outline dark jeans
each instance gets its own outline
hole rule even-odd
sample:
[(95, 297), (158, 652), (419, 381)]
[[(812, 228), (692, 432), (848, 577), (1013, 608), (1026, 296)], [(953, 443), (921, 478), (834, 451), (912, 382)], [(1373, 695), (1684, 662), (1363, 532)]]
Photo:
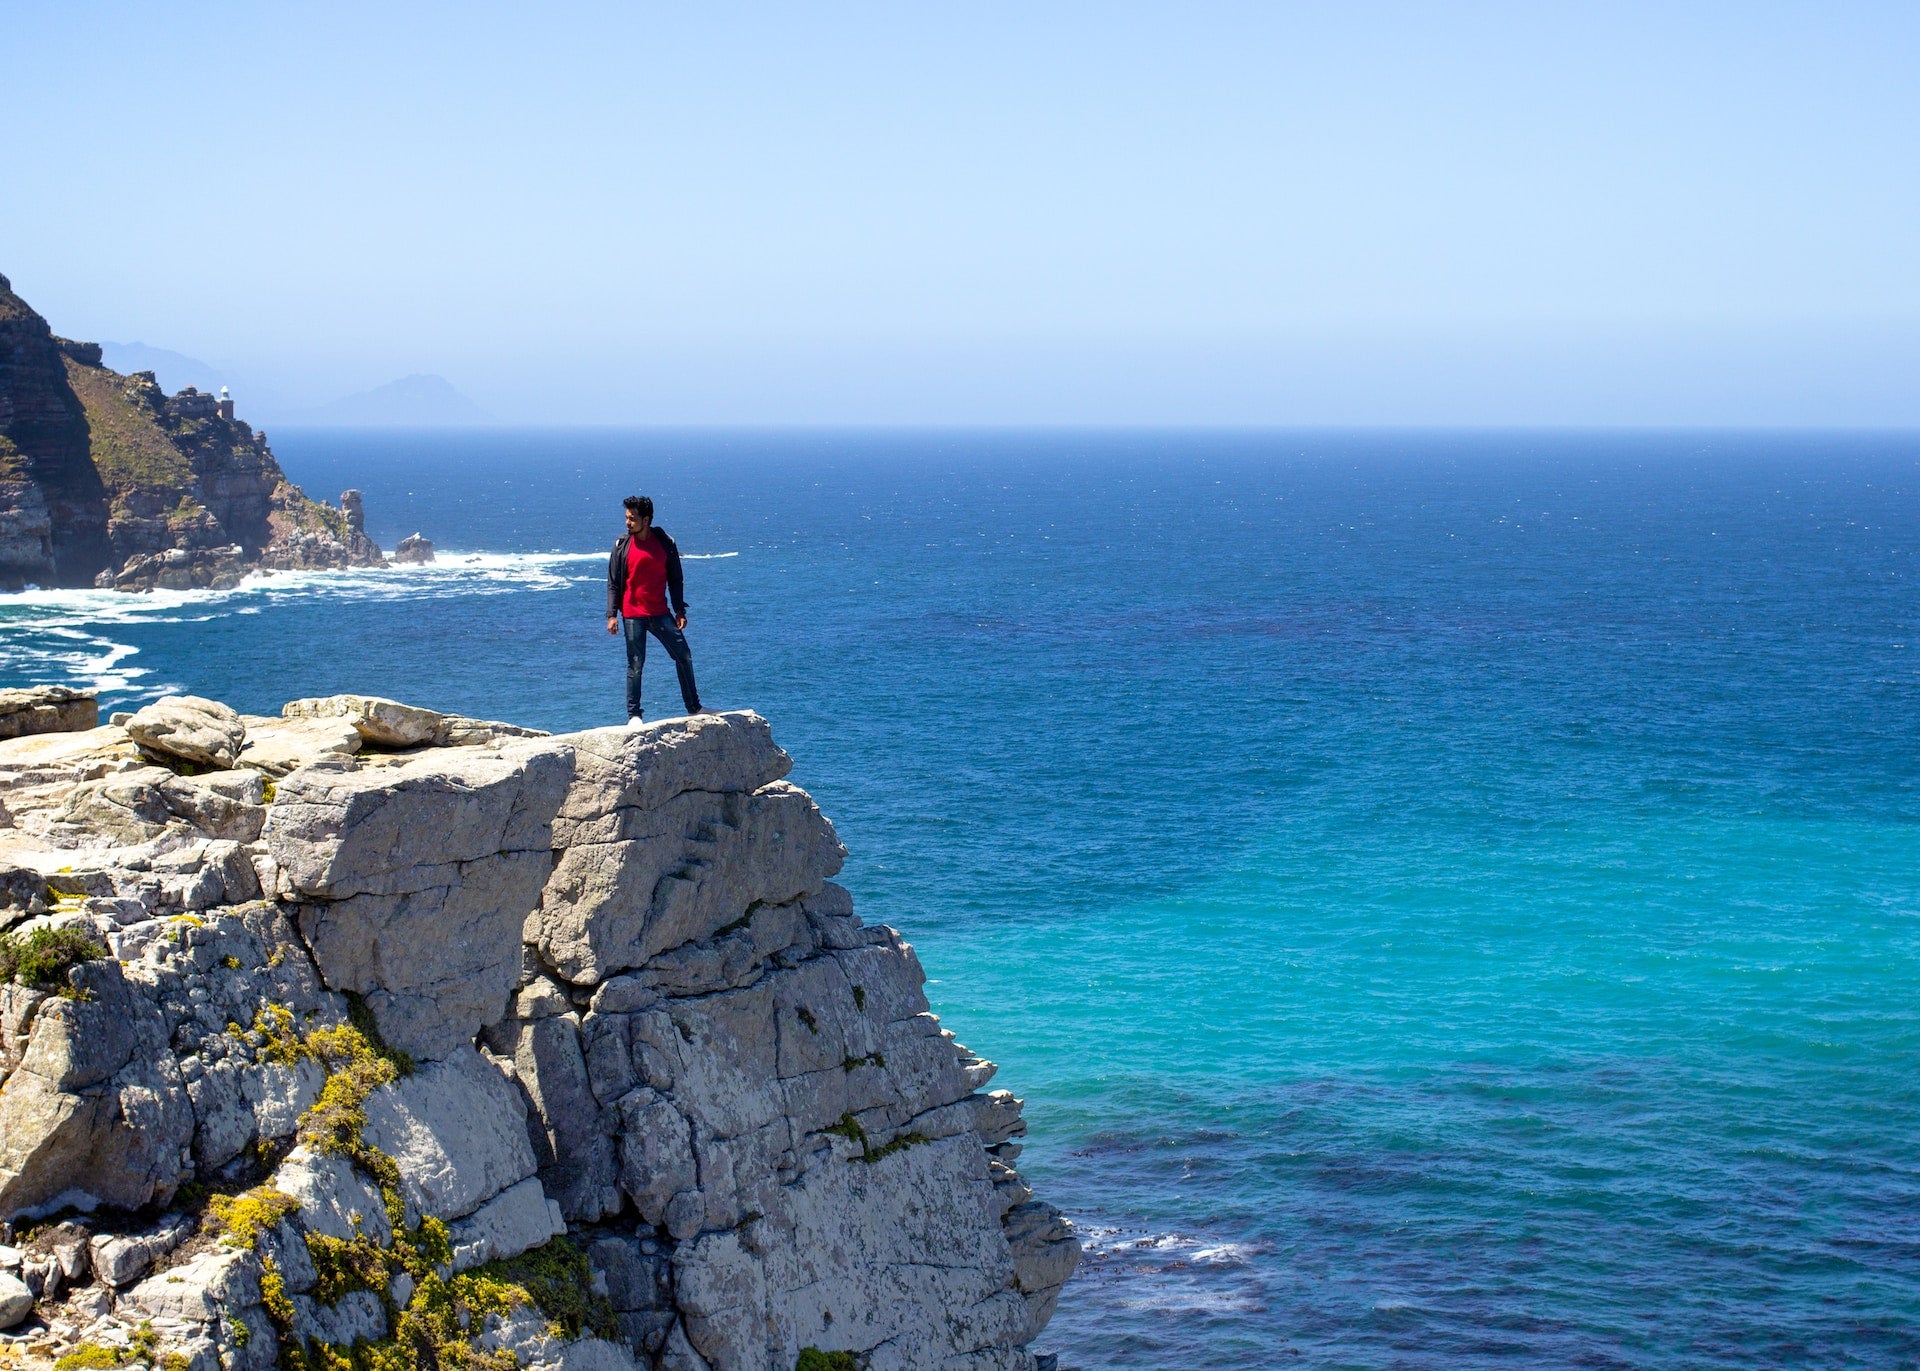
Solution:
[(700, 708), (690, 651), (682, 631), (676, 628), (672, 615), (660, 615), (640, 618), (627, 617), (622, 619), (627, 655), (626, 695), (628, 716), (642, 715), (642, 679), (649, 633), (659, 639), (674, 661), (685, 708), (690, 715)]

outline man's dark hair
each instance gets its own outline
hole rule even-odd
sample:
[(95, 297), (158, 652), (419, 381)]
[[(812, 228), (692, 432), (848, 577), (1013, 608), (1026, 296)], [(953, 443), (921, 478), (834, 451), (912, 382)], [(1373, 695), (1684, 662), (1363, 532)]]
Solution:
[(624, 499), (623, 504), (626, 509), (651, 522), (654, 510), (653, 502), (650, 497), (640, 496), (629, 496)]

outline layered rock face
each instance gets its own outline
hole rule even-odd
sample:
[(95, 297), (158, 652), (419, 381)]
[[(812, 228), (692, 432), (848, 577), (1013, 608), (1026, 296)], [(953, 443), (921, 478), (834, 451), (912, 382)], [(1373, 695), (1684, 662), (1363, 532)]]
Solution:
[(231, 415), (231, 404), (188, 389), (169, 399), (148, 372), (125, 377), (102, 366), (99, 346), (60, 339), (0, 276), (0, 591), (26, 585), (100, 585), (131, 590), (231, 585), (252, 568), (318, 569), (381, 564), (380, 552), (349, 513), (314, 502), (287, 480), (261, 435)]
[(554, 737), (364, 697), (292, 702), (279, 720), (238, 715), (210, 700), (167, 700), (104, 727), (0, 741), (0, 866), (14, 924), (0, 959), (0, 1219), (42, 1226), (0, 1258), (0, 1323), (14, 1281), (45, 1322), (44, 1351), (85, 1343), (176, 1370), (464, 1363), (583, 1368), (779, 1368), (808, 1364), (1022, 1370), (1080, 1251), (1071, 1227), (1013, 1169), (1025, 1129), (1019, 1102), (930, 1015), (915, 954), (890, 928), (863, 926), (835, 876), (845, 851), (758, 716), (738, 712)]
[(0, 276), (0, 578), (0, 589), (30, 581), (46, 584), (88, 584), (107, 561), (107, 492), (91, 458), (87, 414), (65, 379), (64, 355), (46, 322), (13, 293), (6, 279)]

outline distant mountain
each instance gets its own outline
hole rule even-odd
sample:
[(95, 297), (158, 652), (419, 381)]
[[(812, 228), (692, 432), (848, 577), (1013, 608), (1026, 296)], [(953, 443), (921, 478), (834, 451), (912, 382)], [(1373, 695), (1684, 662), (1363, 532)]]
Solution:
[(129, 375), (141, 371), (153, 371), (162, 390), (171, 395), (190, 385), (205, 393), (217, 393), (222, 386), (233, 382), (208, 363), (168, 349), (155, 347), (137, 341), (128, 343), (105, 342), (101, 344), (104, 365), (114, 371)]
[(493, 423), (494, 417), (452, 386), (445, 378), (434, 374), (415, 374), (370, 390), (350, 395), (311, 410), (287, 417), (290, 422), (320, 425), (361, 426), (469, 426)]

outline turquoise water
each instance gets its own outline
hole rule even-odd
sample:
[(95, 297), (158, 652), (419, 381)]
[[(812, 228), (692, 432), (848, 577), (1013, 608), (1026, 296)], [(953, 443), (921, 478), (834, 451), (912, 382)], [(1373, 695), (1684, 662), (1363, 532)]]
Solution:
[[(379, 542), (420, 529), (457, 554), (430, 571), (282, 578), (225, 595), (117, 599), (88, 593), (32, 596), (0, 609), (6, 682), (90, 676), (124, 701), (184, 687), (264, 710), (291, 696), (352, 688), (563, 729), (619, 716), (619, 655), (599, 624), (599, 551), (617, 531), (617, 496), (643, 488), (688, 554), (689, 632), (708, 700), (763, 711), (853, 851), (845, 877), (866, 917), (898, 923), (920, 948), (937, 1010), (1029, 1103), (1028, 1177), (1084, 1225), (1091, 1253), (1045, 1340), (1068, 1366), (1888, 1366), (1920, 1364), (1920, 607), (1920, 441), (1910, 436), (523, 435), (280, 435), (282, 460), (316, 494), (360, 485)], [(648, 691), (664, 713), (676, 695), (663, 668)]]

